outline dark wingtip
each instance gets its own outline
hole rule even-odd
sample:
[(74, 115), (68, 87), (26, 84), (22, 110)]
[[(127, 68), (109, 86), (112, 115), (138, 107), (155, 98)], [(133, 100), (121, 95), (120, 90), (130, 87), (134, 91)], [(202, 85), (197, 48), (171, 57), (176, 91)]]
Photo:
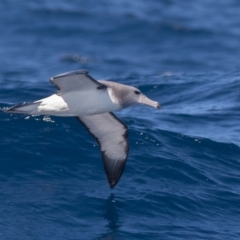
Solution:
[(12, 107), (10, 108), (4, 109), (3, 112), (8, 113), (14, 111), (14, 108)]
[(109, 181), (109, 185), (112, 190), (116, 185), (118, 182), (119, 181), (113, 180), (111, 181)]
[(15, 105), (6, 109), (3, 110), (4, 112), (9, 113), (13, 113), (19, 108), (25, 106), (30, 105), (30, 103), (22, 102), (24, 103), (21, 103), (17, 105)]
[(119, 181), (121, 177), (125, 167), (126, 159), (120, 160), (116, 162), (115, 161), (115, 165), (113, 164), (112, 163), (113, 160), (109, 159), (105, 154), (103, 150), (102, 154), (104, 163), (105, 174), (106, 172), (108, 182), (111, 189), (112, 189), (116, 186)]

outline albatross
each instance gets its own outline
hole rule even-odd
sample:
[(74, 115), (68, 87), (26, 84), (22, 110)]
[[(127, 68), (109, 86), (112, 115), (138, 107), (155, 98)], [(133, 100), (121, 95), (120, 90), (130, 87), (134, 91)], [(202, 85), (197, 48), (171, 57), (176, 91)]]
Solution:
[(16, 113), (34, 115), (48, 115), (68, 117), (76, 117), (95, 139), (100, 146), (105, 171), (110, 188), (113, 188), (118, 182), (124, 170), (127, 158), (129, 148), (128, 143), (128, 131), (127, 126), (114, 115), (111, 111), (119, 110), (137, 104), (144, 104), (159, 109), (160, 104), (147, 98), (140, 90), (134, 87), (104, 80), (96, 80), (90, 76), (86, 70), (79, 70), (61, 74), (50, 78), (50, 82), (58, 89), (57, 93), (50, 96), (31, 103), (23, 103), (9, 108), (5, 112), (12, 113)]

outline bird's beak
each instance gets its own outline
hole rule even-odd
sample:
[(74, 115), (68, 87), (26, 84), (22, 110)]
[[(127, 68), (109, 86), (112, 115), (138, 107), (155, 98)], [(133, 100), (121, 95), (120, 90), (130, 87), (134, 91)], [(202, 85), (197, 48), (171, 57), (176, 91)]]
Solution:
[(145, 96), (145, 95), (142, 94), (140, 101), (140, 103), (146, 105), (154, 107), (158, 109), (160, 108), (160, 104), (158, 102), (154, 101), (153, 101)]

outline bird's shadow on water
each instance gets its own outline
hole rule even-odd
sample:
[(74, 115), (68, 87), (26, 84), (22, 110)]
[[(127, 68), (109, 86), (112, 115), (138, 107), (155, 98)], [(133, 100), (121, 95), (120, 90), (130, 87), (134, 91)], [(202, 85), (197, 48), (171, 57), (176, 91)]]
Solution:
[(103, 206), (103, 215), (102, 213), (103, 218), (107, 221), (107, 226), (106, 224), (107, 229), (105, 233), (102, 233), (98, 240), (117, 240), (118, 238), (118, 231), (121, 225), (120, 222), (118, 211), (118, 202), (116, 202), (114, 194), (110, 194), (110, 195), (106, 201)]

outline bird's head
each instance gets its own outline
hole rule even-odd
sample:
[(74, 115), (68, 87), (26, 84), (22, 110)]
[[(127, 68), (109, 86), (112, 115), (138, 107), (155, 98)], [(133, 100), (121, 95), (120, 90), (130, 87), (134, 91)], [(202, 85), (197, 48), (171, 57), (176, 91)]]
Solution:
[(150, 99), (146, 96), (138, 89), (134, 87), (129, 87), (127, 92), (126, 93), (125, 97), (126, 103), (128, 103), (130, 105), (141, 104), (150, 106), (158, 109), (160, 108), (160, 104), (157, 102)]
[(98, 81), (108, 87), (110, 97), (113, 102), (121, 106), (121, 108), (125, 108), (134, 105), (141, 104), (150, 106), (159, 109), (161, 105), (157, 102), (152, 100), (147, 97), (138, 89), (134, 87), (117, 83), (109, 81), (102, 80)]

